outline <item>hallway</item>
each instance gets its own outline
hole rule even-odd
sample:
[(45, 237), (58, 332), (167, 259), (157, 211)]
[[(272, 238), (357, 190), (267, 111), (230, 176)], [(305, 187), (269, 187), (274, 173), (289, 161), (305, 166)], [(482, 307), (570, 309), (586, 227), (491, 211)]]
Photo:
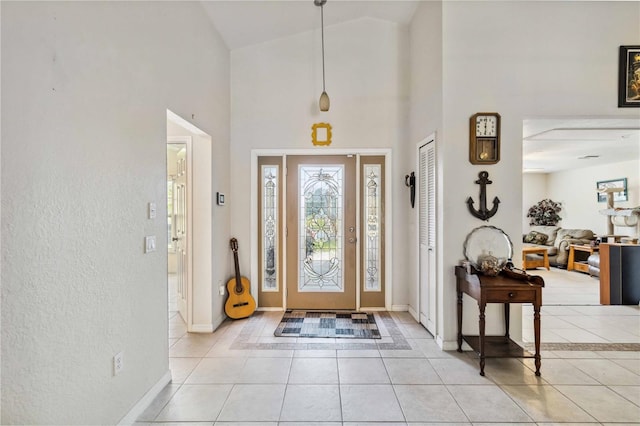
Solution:
[[(164, 423), (199, 422), (210, 425), (273, 425), (318, 424), (328, 426), (338, 425), (391, 424), (396, 425), (438, 423), (460, 424), (503, 423), (538, 424), (554, 423), (637, 424), (640, 420), (640, 351), (543, 350), (541, 377), (534, 376), (532, 359), (487, 359), (485, 378), (478, 375), (478, 362), (470, 352), (442, 352), (431, 336), (405, 312), (375, 313), (383, 338), (377, 341), (335, 339), (274, 338), (273, 332), (282, 316), (281, 312), (258, 312), (250, 319), (226, 322), (212, 335), (187, 334), (179, 315), (170, 312), (170, 364), (173, 380), (138, 420), (139, 425)], [(543, 307), (542, 316), (544, 323), (547, 307)]]

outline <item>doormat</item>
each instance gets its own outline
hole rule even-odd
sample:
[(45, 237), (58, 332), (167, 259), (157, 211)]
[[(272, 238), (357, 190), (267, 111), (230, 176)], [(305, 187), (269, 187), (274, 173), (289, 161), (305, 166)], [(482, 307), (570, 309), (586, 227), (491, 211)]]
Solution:
[(330, 312), (287, 310), (273, 335), (280, 337), (341, 338), (381, 339), (380, 332), (375, 321), (374, 315), (362, 312), (339, 312), (341, 311)]

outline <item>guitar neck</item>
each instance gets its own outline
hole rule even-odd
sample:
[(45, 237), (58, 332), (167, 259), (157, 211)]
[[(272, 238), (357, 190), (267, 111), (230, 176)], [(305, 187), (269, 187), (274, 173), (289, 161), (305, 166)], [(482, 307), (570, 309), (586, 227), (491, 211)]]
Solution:
[(241, 293), (242, 291), (242, 286), (240, 270), (239, 264), (238, 255), (237, 251), (234, 251), (235, 272), (235, 274), (236, 284), (235, 289), (237, 293)]

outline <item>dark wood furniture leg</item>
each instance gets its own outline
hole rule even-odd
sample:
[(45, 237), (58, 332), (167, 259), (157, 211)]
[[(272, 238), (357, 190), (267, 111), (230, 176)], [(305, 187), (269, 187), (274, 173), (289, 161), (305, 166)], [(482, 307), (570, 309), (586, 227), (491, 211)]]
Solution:
[(485, 313), (486, 303), (478, 303), (480, 312), (479, 317), (479, 336), (480, 358), (480, 375), (483, 376), (485, 375), (484, 371), (485, 363)]
[(534, 304), (534, 328), (535, 350), (535, 354), (534, 356), (536, 369), (535, 373), (536, 377), (541, 375), (540, 370), (541, 365), (540, 344), (540, 304)]
[(462, 343), (463, 339), (462, 332), (462, 320), (463, 298), (463, 292), (459, 290), (457, 292), (457, 320), (458, 330), (457, 339), (458, 347), (457, 352), (462, 352)]
[(504, 313), (505, 333), (505, 338), (509, 339), (510, 337), (509, 333), (510, 327), (510, 304), (505, 302), (504, 307)]

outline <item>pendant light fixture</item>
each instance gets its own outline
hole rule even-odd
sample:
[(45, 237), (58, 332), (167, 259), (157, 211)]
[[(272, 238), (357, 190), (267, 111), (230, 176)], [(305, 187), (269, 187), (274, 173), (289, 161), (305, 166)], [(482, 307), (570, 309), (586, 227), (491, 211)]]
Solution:
[(330, 104), (329, 96), (326, 92), (325, 85), (325, 74), (324, 51), (324, 34), (323, 11), (323, 7), (327, 0), (314, 0), (314, 5), (321, 7), (321, 29), (322, 51), (322, 65), (323, 87), (323, 91), (320, 97), (319, 101), (319, 105), (320, 111), (325, 112), (329, 110)]

